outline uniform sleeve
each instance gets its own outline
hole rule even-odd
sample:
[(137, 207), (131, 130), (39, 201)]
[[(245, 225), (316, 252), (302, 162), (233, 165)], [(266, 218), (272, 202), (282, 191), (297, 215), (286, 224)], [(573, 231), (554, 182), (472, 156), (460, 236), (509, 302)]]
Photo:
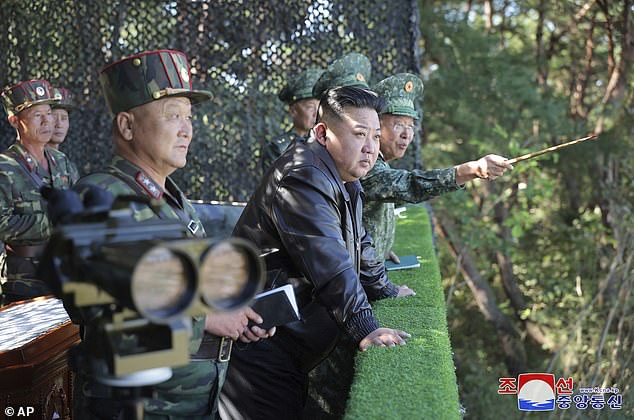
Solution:
[[(46, 205), (39, 192), (27, 185), (21, 185), (20, 179), (15, 173), (4, 169), (0, 171), (0, 240), (6, 243), (18, 245), (30, 245), (43, 243), (50, 235), (51, 229), (46, 210)], [(13, 194), (18, 190), (20, 194)]]
[(342, 216), (335, 201), (323, 192), (334, 189), (326, 176), (314, 168), (302, 168), (286, 176), (281, 182), (272, 205), (271, 213), (283, 245), (296, 266), (313, 285), (315, 297), (328, 309), (334, 318), (352, 338), (358, 342), (380, 326), (371, 309), (347, 248), (342, 231)]
[(424, 171), (420, 170), (413, 170), (393, 169), (386, 165), (376, 166), (361, 181), (367, 201), (419, 203), (440, 195), (460, 189), (460, 185), (456, 184), (454, 167)]
[(73, 185), (79, 180), (80, 176), (79, 171), (77, 167), (72, 161), (68, 160), (68, 167), (70, 183), (71, 187)]
[(385, 268), (384, 263), (377, 258), (372, 238), (362, 226), (363, 233), (361, 241), (361, 256), (360, 279), (369, 300), (375, 300), (397, 296), (398, 292), (398, 287), (389, 280)]

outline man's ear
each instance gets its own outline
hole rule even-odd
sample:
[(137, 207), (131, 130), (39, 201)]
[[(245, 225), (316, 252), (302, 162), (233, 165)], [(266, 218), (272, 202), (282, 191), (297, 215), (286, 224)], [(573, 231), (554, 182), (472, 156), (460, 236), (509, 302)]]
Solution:
[(134, 117), (132, 113), (125, 112), (121, 112), (116, 115), (115, 120), (116, 125), (121, 138), (126, 141), (131, 141), (133, 138), (133, 133), (132, 129), (134, 120)]
[(290, 104), (288, 108), (288, 111), (291, 117), (294, 119), (297, 112), (296, 109), (293, 102), (293, 104)]
[(7, 117), (9, 123), (13, 128), (17, 129), (18, 127), (18, 119), (17, 115), (12, 115)]
[(313, 127), (314, 135), (316, 139), (320, 144), (324, 146), (326, 145), (327, 133), (327, 127), (325, 123), (323, 122), (319, 122)]

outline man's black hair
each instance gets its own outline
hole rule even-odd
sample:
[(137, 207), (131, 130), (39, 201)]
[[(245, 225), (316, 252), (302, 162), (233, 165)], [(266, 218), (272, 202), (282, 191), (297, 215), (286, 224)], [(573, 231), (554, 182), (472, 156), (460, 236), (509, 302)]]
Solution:
[(344, 107), (363, 108), (368, 108), (373, 109), (380, 115), (383, 111), (386, 105), (385, 100), (372, 91), (364, 88), (349, 86), (337, 87), (326, 90), (322, 95), (320, 102), (318, 111), (317, 122), (322, 121), (326, 115), (340, 120), (344, 116)]

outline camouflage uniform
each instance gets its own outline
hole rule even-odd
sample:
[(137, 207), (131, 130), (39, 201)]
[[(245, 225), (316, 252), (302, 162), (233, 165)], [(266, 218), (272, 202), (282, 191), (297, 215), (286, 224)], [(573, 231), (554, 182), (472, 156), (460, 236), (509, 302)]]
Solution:
[[(35, 278), (38, 261), (38, 248), (46, 243), (51, 233), (51, 227), (46, 210), (46, 203), (39, 191), (42, 186), (52, 186), (56, 188), (69, 188), (79, 177), (77, 172), (69, 160), (63, 153), (48, 147), (43, 150), (48, 164), (48, 171), (33, 157), (21, 143), (16, 142), (0, 155), (0, 240), (4, 243), (7, 254), (3, 274), (7, 282), (2, 285), (5, 303), (18, 300), (49, 294), (50, 290), (42, 281)], [(40, 104), (49, 104), (54, 101), (49, 83), (43, 80), (31, 80), (14, 86), (2, 92), (3, 105), (9, 115), (17, 114), (30, 106)]]
[(170, 219), (180, 219), (194, 237), (205, 237), (206, 235), (202, 224), (197, 216), (194, 208), (169, 176), (166, 180), (166, 186), (165, 190), (157, 184), (143, 171), (135, 165), (122, 157), (115, 155), (110, 165), (104, 170), (95, 172), (82, 178), (77, 184), (76, 189), (82, 192), (85, 185), (96, 185), (112, 193), (115, 197), (121, 195), (137, 195), (160, 200), (161, 206), (158, 216), (151, 208), (144, 204), (132, 203), (133, 216), (135, 220), (140, 221), (157, 218)]
[[(193, 207), (171, 179), (167, 178), (165, 191), (137, 166), (119, 156), (115, 156), (110, 166), (102, 171), (91, 174), (81, 179), (75, 188), (81, 193), (86, 185), (96, 185), (107, 190), (115, 196), (122, 195), (137, 195), (160, 200), (161, 207), (157, 214), (148, 206), (135, 203), (131, 204), (134, 220), (141, 221), (155, 218), (174, 219), (181, 220), (188, 228), (192, 236), (205, 237), (205, 231)], [(191, 361), (186, 367), (173, 368), (173, 377), (167, 381), (155, 386), (156, 397), (144, 401), (145, 419), (164, 419), (182, 416), (189, 418), (211, 418), (202, 414), (197, 417), (197, 413), (206, 413), (210, 411), (210, 404), (215, 404), (210, 399), (215, 390), (223, 384), (228, 362), (217, 362), (212, 360)], [(101, 412), (103, 402), (94, 401), (110, 397), (110, 391), (107, 387), (95, 384), (89, 384), (89, 379), (84, 376), (76, 388), (84, 392), (76, 398), (84, 405), (80, 409), (83, 414), (94, 416)], [(195, 354), (199, 347), (204, 333), (204, 316), (193, 319), (193, 333), (190, 342), (190, 353)], [(95, 408), (100, 408), (97, 413), (90, 410)]]
[(416, 170), (411, 171), (391, 168), (381, 155), (372, 169), (361, 181), (365, 195), (363, 214), (363, 225), (373, 238), (377, 256), (384, 256), (393, 246), (395, 234), (395, 217), (394, 213), (395, 203), (418, 203), (429, 199), (461, 188), (455, 181), (455, 171), (453, 167), (426, 171)]
[[(103, 69), (101, 75), (102, 86), (111, 110), (115, 114), (166, 96), (185, 96), (193, 103), (200, 102), (212, 96), (207, 92), (191, 90), (189, 79), (189, 67), (185, 55), (179, 52), (162, 50), (154, 52), (147, 52), (122, 60)], [(152, 386), (153, 397), (144, 401), (144, 419), (211, 419), (217, 417), (217, 400), (226, 374), (227, 364), (208, 357), (193, 357), (186, 366), (172, 368), (173, 376), (165, 382)], [(104, 170), (87, 176), (80, 180), (77, 187), (81, 193), (87, 184), (97, 185), (116, 195), (131, 194), (160, 200), (161, 206), (158, 214), (145, 205), (132, 205), (133, 217), (139, 221), (156, 218), (181, 220), (188, 228), (192, 236), (205, 237), (205, 231), (194, 209), (184, 195), (170, 178), (166, 179), (165, 190), (140, 168), (116, 155), (110, 166)], [(81, 370), (76, 376), (74, 418), (116, 418), (122, 407), (111, 389), (98, 383)], [(190, 340), (190, 352), (193, 356), (200, 349), (204, 333), (204, 317), (197, 317), (192, 319), (192, 336)], [(88, 338), (90, 334), (89, 323), (86, 327)]]
[[(313, 98), (313, 88), (319, 77), (323, 74), (323, 70), (319, 69), (307, 69), (292, 77), (279, 93), (278, 98), (289, 106), (297, 101)], [(292, 129), (270, 141), (265, 144), (262, 151), (261, 163), (264, 173), (271, 166), (272, 162), (280, 156), (288, 147), (293, 140), (304, 138)]]
[[(419, 203), (429, 199), (462, 188), (455, 182), (455, 171), (453, 167), (428, 171), (418, 170), (411, 171), (391, 168), (381, 154), (375, 165), (361, 181), (365, 194), (363, 214), (363, 224), (374, 240), (377, 255), (384, 256), (392, 249), (395, 233), (395, 217), (394, 213), (395, 203)], [(414, 106), (414, 100), (422, 95), (423, 85), (417, 76), (406, 73), (402, 73), (387, 78), (377, 84), (373, 89), (388, 102), (384, 114), (402, 115), (418, 119), (419, 115)]]

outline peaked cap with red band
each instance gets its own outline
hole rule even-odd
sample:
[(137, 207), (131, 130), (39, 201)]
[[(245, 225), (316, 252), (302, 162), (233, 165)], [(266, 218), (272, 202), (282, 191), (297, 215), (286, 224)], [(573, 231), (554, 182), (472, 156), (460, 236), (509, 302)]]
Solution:
[(188, 97), (193, 104), (211, 99), (211, 92), (192, 89), (190, 68), (187, 57), (183, 52), (172, 50), (157, 50), (143, 52), (108, 65), (101, 70), (100, 80), (106, 101), (113, 114), (130, 110), (131, 108), (148, 103), (152, 101), (168, 97)]
[(53, 104), (59, 102), (59, 99), (55, 98), (53, 89), (47, 80), (40, 79), (24, 81), (12, 86), (5, 88), (0, 95), (2, 100), (2, 103), (6, 111), (9, 116), (15, 115), (31, 106), (43, 104)]

